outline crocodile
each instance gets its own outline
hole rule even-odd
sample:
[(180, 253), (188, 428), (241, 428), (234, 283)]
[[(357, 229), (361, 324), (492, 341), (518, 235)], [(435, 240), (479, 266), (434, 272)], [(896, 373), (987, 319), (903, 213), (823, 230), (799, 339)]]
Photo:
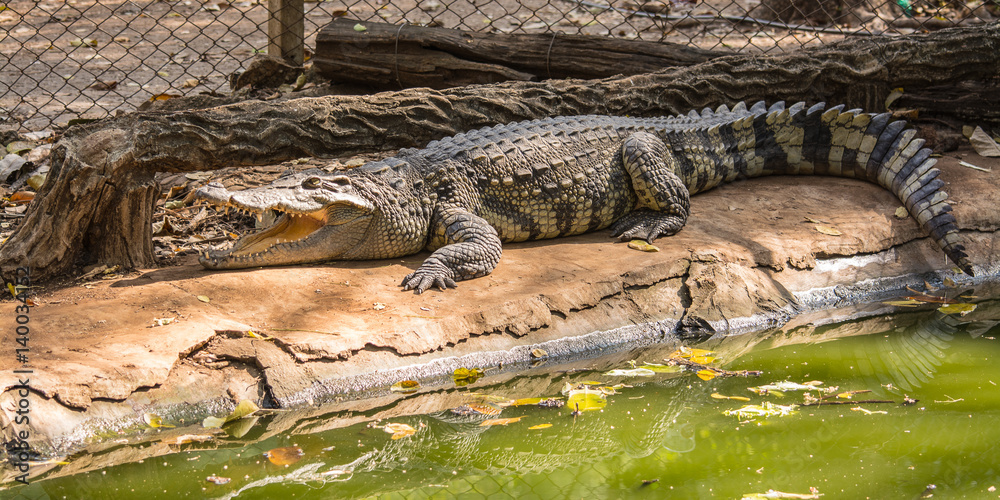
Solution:
[(205, 251), (199, 260), (206, 269), (225, 269), (335, 261), (396, 258), (426, 250), (433, 252), (400, 283), (404, 290), (445, 289), (492, 272), (501, 259), (502, 243), (554, 238), (610, 228), (612, 235), (624, 240), (641, 239), (649, 241), (679, 232), (689, 217), (689, 196), (738, 179), (787, 174), (824, 175), (857, 178), (876, 183), (895, 194), (918, 223), (963, 272), (974, 275), (930, 150), (904, 120), (894, 120), (890, 113), (873, 114), (837, 106), (758, 102), (750, 107), (743, 103), (674, 116), (649, 118), (596, 115), (555, 117), (488, 127), (430, 142), (424, 149), (403, 149), (394, 157), (328, 173), (319, 169), (286, 173), (267, 186), (231, 192), (215, 181), (199, 189), (196, 196), (214, 203), (260, 214), (273, 209), (280, 215), (270, 228), (240, 238), (230, 249)]

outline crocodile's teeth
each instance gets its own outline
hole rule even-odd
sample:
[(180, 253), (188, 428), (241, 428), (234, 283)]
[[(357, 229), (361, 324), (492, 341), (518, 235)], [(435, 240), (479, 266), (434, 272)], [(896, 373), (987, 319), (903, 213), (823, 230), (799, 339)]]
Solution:
[(258, 212), (255, 214), (258, 222), (262, 222), (263, 220), (263, 214), (262, 212)]

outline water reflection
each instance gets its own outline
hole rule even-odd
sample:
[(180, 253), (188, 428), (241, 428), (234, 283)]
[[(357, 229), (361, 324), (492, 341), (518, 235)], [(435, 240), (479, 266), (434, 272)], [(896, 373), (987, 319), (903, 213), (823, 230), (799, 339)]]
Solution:
[[(978, 494), (992, 483), (1000, 488), (1000, 469), (993, 467), (1000, 437), (1000, 390), (989, 382), (1000, 382), (1000, 366), (994, 362), (1000, 351), (992, 334), (1000, 306), (984, 302), (968, 317), (928, 312), (913, 312), (759, 336), (717, 340), (712, 347), (731, 369), (765, 369), (764, 377), (701, 380), (690, 373), (659, 374), (649, 378), (614, 378), (603, 375), (609, 368), (624, 368), (621, 360), (589, 362), (594, 371), (545, 373), (410, 396), (371, 406), (334, 406), (300, 412), (264, 415), (243, 439), (229, 437), (167, 449), (155, 436), (130, 450), (144, 459), (61, 477), (59, 468), (27, 488), (13, 490), (25, 498), (128, 498), (138, 491), (145, 498), (326, 498), (487, 496), (494, 494), (548, 498), (587, 496), (617, 498), (636, 495), (729, 498), (770, 488), (803, 493), (812, 485), (833, 497), (899, 497), (901, 493), (918, 495), (932, 481), (939, 486), (935, 498)], [(848, 390), (870, 389), (874, 398), (901, 401), (904, 393), (921, 401), (916, 406), (874, 405), (857, 412), (851, 406), (801, 407), (795, 416), (745, 422), (722, 414), (745, 403), (711, 398), (711, 393), (765, 400), (746, 388), (783, 380), (801, 382), (816, 380)], [(628, 385), (609, 397), (606, 409), (574, 415), (572, 408), (509, 407), (501, 416), (525, 418), (505, 426), (480, 426), (487, 417), (457, 416), (447, 409), (488, 396), (498, 399), (559, 396), (562, 386), (590, 381)], [(276, 466), (261, 456), (266, 450), (299, 445), (306, 457), (292, 465)], [(662, 362), (677, 346), (658, 346), (632, 355), (637, 361)], [(418, 430), (414, 435), (394, 440), (379, 427), (389, 422), (405, 423)], [(71, 457), (71, 464), (101, 463), (102, 453)], [(204, 478), (213, 474), (233, 479), (225, 485), (208, 484)], [(774, 403), (801, 403), (801, 394), (791, 393)], [(528, 427), (546, 423), (553, 426), (532, 431)]]

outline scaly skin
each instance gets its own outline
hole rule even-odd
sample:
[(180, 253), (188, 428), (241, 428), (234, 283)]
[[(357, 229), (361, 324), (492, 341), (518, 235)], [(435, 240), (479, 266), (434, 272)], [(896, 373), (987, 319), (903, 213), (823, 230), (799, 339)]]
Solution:
[(901, 121), (891, 122), (888, 114), (873, 115), (835, 107), (775, 104), (769, 109), (761, 102), (748, 109), (744, 104), (665, 118), (634, 118), (603, 116), (558, 117), (485, 128), (432, 142), (426, 148), (403, 150), (395, 157), (331, 174), (316, 170), (283, 176), (269, 186), (232, 193), (215, 184), (198, 191), (199, 196), (214, 203), (256, 212), (275, 210), (286, 213), (271, 229), (240, 239), (231, 250), (203, 255), (201, 263), (212, 270), (339, 260), (379, 259), (409, 255), (426, 248), (434, 252), (401, 285), (420, 293), (431, 287), (450, 288), (458, 281), (488, 275), (500, 260), (502, 243), (560, 237), (608, 228), (623, 240), (639, 238), (649, 241), (676, 233), (686, 224), (690, 196), (736, 179), (783, 174), (830, 175), (866, 179), (890, 190), (955, 263), (967, 274), (974, 272), (968, 260), (930, 152)]

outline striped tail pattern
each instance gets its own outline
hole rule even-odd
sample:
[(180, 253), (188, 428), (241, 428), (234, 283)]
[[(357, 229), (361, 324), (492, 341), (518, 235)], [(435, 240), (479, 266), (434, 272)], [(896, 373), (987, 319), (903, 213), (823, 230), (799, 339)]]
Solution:
[(893, 119), (890, 113), (870, 114), (857, 109), (845, 111), (843, 105), (827, 109), (823, 103), (808, 107), (803, 102), (787, 107), (780, 101), (767, 108), (763, 101), (748, 108), (741, 102), (731, 110), (724, 106), (672, 118), (673, 126), (701, 122), (707, 126), (692, 129), (681, 126), (667, 133), (665, 139), (674, 151), (679, 163), (676, 172), (693, 194), (735, 179), (786, 174), (825, 175), (863, 179), (878, 184), (895, 194), (910, 213), (961, 270), (972, 277), (973, 273), (949, 203), (929, 148), (922, 148), (925, 141), (915, 137), (916, 131), (908, 128), (905, 121)]

